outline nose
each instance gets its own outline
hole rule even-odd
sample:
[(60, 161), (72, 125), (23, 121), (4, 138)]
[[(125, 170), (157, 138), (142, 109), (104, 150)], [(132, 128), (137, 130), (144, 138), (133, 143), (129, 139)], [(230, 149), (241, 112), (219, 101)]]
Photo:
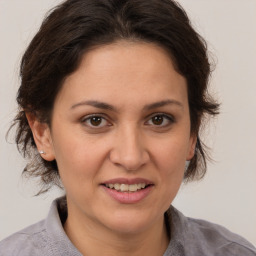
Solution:
[(144, 145), (142, 136), (140, 134), (135, 128), (127, 127), (116, 134), (114, 144), (110, 153), (110, 160), (116, 165), (122, 166), (125, 170), (132, 171), (137, 170), (146, 164), (149, 160), (149, 154)]

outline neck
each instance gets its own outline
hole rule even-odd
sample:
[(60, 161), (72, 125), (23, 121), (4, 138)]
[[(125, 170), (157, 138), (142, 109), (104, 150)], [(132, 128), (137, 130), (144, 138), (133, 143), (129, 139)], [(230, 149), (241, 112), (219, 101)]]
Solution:
[(146, 230), (136, 233), (118, 233), (105, 227), (101, 227), (94, 223), (88, 223), (88, 221), (81, 223), (81, 219), (77, 220), (79, 218), (73, 218), (70, 214), (65, 224), (64, 228), (69, 238), (79, 251), (84, 255), (113, 255), (126, 256), (130, 255), (137, 256), (146, 255), (151, 256), (163, 255), (168, 245), (169, 240), (165, 225), (164, 216)]

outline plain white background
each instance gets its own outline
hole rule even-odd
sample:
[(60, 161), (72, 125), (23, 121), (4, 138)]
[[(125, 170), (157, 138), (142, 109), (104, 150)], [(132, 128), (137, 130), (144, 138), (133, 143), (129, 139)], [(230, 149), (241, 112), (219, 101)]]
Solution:
[[(217, 61), (217, 66), (211, 81), (211, 89), (217, 98), (222, 102), (221, 113), (217, 120), (211, 123), (205, 134), (206, 141), (212, 148), (212, 156), (216, 161), (209, 164), (208, 172), (204, 180), (198, 183), (193, 183), (182, 187), (174, 203), (185, 215), (209, 220), (225, 226), (232, 231), (240, 234), (256, 245), (256, 110), (256, 15), (256, 0), (215, 0), (179, 0), (187, 12), (197, 30), (206, 38), (210, 50)], [(16, 110), (15, 96), (19, 83), (18, 74), (19, 62), (23, 52), (38, 28), (46, 11), (61, 1), (58, 0), (0, 0), (0, 33), (1, 37), (0, 46), (0, 240), (10, 234), (45, 217), (48, 211), (51, 201), (61, 193), (55, 190), (45, 196), (33, 197), (38, 188), (34, 182), (22, 179), (21, 175), (25, 162), (17, 151), (11, 137), (9, 139), (10, 143), (6, 142), (5, 135)]]

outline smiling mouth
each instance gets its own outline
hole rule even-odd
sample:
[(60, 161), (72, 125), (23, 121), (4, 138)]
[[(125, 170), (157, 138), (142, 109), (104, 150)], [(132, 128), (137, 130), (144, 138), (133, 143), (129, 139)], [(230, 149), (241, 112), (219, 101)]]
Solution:
[(118, 191), (119, 192), (136, 192), (144, 189), (152, 185), (150, 184), (143, 183), (133, 184), (124, 184), (117, 183), (113, 184), (101, 184), (108, 188), (114, 190)]

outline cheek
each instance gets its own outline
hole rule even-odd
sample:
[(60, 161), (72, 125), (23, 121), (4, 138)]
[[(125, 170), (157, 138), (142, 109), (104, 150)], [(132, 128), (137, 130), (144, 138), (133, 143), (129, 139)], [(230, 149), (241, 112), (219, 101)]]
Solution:
[(185, 169), (185, 165), (187, 153), (187, 143), (183, 140), (174, 139), (170, 139), (165, 141), (161, 146), (154, 147), (154, 151), (151, 155), (154, 157), (161, 180), (161, 183), (165, 184), (165, 188), (169, 193), (172, 189), (171, 193), (176, 193), (175, 191), (179, 189), (179, 187), (182, 182), (184, 174)]
[(189, 145), (188, 140), (185, 139), (181, 140), (177, 137), (174, 136), (174, 138), (166, 139), (160, 144), (156, 143), (153, 143), (155, 146), (151, 148), (155, 151), (151, 154), (155, 156), (155, 159), (158, 165), (168, 168), (168, 166), (171, 167), (176, 167), (185, 165), (185, 163), (187, 155)]
[[(79, 187), (83, 187), (84, 190), (88, 190), (92, 185), (97, 185), (99, 182), (99, 174), (102, 170), (108, 151), (108, 147), (105, 139), (95, 140), (95, 138), (91, 136), (77, 135), (65, 133), (66, 136), (60, 136), (56, 137), (56, 158), (58, 166), (61, 179), (66, 190), (72, 186), (72, 189), (79, 190)], [(63, 138), (60, 141), (59, 138)]]
[(175, 144), (172, 140), (172, 143), (167, 143), (159, 147), (155, 148), (154, 152), (155, 158), (155, 162), (157, 170), (159, 176), (158, 177), (157, 188), (159, 192), (158, 197), (162, 200), (158, 200), (161, 211), (164, 212), (168, 209), (171, 204), (176, 196), (182, 183), (184, 175), (185, 167), (185, 160), (186, 156), (184, 148), (179, 144)]
[(83, 139), (71, 133), (65, 132), (65, 136), (62, 135), (60, 131), (54, 138), (54, 147), (55, 155), (59, 170), (62, 179), (66, 179), (66, 177), (71, 178), (75, 177), (79, 179), (83, 179), (83, 176), (89, 176), (95, 167), (95, 166), (99, 157), (96, 150), (88, 141), (85, 144)]
[(82, 198), (87, 198), (88, 201), (95, 191), (95, 184), (97, 184), (97, 179), (96, 179), (99, 167), (98, 168), (99, 160), (99, 156), (87, 148), (83, 148), (83, 150), (70, 146), (72, 147), (62, 148), (57, 160), (59, 171), (60, 177), (66, 192), (69, 196), (75, 200), (75, 198), (82, 200)]

